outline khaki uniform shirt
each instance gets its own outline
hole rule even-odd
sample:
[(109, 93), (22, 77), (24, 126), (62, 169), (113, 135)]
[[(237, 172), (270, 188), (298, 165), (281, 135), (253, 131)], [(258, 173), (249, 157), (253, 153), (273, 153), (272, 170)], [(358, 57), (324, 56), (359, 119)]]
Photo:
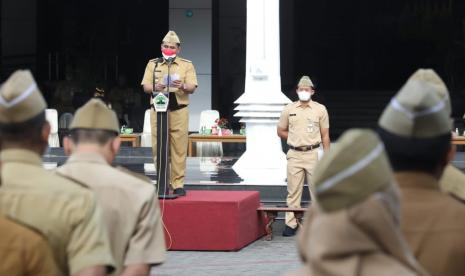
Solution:
[(112, 251), (118, 265), (114, 275), (120, 274), (125, 265), (138, 264), (147, 264), (152, 265), (162, 263), (165, 259), (165, 244), (159, 207), (154, 188), (150, 183), (110, 166), (103, 157), (97, 154), (89, 153), (78, 153), (72, 155), (64, 165), (58, 168), (58, 172), (84, 183), (90, 187), (96, 194), (102, 207), (105, 221), (109, 233)]
[(62, 274), (66, 275), (73, 274), (83, 269), (99, 265), (110, 266), (114, 264), (107, 235), (103, 225), (100, 210), (97, 206), (94, 194), (86, 188), (75, 182), (42, 169), (42, 161), (39, 155), (30, 151), (18, 149), (0, 151), (1, 173), (0, 200), (0, 212), (41, 232), (47, 239), (53, 251), (56, 262)]
[(286, 105), (282, 112), (278, 123), (278, 127), (289, 130), (288, 135), (287, 143), (292, 146), (296, 147), (312, 145), (321, 143), (321, 135), (320, 128), (329, 128), (329, 120), (327, 111), (325, 106), (314, 101), (310, 101), (308, 105), (303, 104), (299, 101)]
[(463, 203), (465, 203), (465, 174), (460, 170), (452, 165), (449, 164), (445, 169), (442, 176), (440, 180), (440, 187), (443, 192), (448, 193), (460, 200)]
[(394, 174), (399, 184), (402, 194), (401, 227), (406, 239), (419, 263), (425, 267), (433, 276), (456, 275), (463, 275), (465, 271), (465, 206), (457, 200), (439, 191), (439, 185), (437, 180), (430, 175), (424, 173), (404, 172)]
[[(174, 76), (175, 76), (184, 83), (198, 85), (196, 73), (195, 69), (191, 61), (178, 57), (177, 56), (171, 65), (170, 69), (171, 81), (175, 80)], [(155, 76), (155, 83), (162, 83), (166, 85), (165, 81), (166, 81), (168, 73), (168, 64), (164, 61), (159, 63), (156, 69)], [(153, 85), (153, 77), (155, 66), (155, 59), (149, 61), (146, 67), (144, 75), (141, 84), (144, 85)], [(180, 89), (173, 87), (169, 87), (169, 92), (174, 92), (176, 96), (176, 99), (179, 105), (189, 105), (189, 98), (187, 93)], [(151, 101), (152, 104), (152, 98)]]
[(51, 249), (44, 238), (39, 234), (0, 215), (0, 275), (17, 276), (27, 275), (46, 276), (62, 275), (55, 263)]

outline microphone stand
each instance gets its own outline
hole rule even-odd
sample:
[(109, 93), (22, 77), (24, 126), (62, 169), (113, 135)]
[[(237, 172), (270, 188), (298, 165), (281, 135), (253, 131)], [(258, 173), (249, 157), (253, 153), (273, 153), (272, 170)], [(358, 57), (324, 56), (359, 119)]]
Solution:
[[(169, 111), (167, 110), (164, 112), (156, 112), (157, 116), (157, 165), (157, 183), (159, 190), (158, 195), (159, 199), (173, 199), (178, 197), (174, 194), (169, 195), (169, 183), (170, 179), (169, 160), (170, 160), (169, 153)], [(164, 59), (168, 66), (168, 74), (165, 95), (169, 100), (169, 89), (171, 81), (170, 70), (173, 59)]]

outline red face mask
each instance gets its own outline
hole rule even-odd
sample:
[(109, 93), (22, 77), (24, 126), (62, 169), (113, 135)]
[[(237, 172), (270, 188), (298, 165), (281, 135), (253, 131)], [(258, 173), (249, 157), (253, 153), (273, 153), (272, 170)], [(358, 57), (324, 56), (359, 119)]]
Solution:
[(166, 55), (167, 56), (171, 56), (176, 54), (176, 50), (174, 49), (167, 48), (163, 48), (162, 51), (162, 53)]

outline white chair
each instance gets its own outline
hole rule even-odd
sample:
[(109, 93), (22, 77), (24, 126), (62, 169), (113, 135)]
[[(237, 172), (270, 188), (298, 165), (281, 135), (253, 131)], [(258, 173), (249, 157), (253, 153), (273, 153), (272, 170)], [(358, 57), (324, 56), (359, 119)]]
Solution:
[(145, 112), (143, 128), (143, 132), (141, 135), (141, 147), (152, 147), (151, 138), (152, 140), (151, 133), (151, 126), (150, 121), (151, 117), (151, 113), (150, 109), (147, 109)]
[[(196, 148), (197, 156), (204, 157), (208, 157), (223, 156), (222, 142), (196, 142)], [(215, 120), (219, 118), (219, 112), (216, 110), (203, 110), (200, 115), (200, 120), (199, 133), (203, 127), (209, 130), (215, 124)]]
[(49, 123), (51, 127), (51, 131), (49, 135), (48, 140), (49, 147), (60, 147), (58, 131), (58, 113), (56, 109), (46, 109), (45, 116), (46, 114), (46, 119)]

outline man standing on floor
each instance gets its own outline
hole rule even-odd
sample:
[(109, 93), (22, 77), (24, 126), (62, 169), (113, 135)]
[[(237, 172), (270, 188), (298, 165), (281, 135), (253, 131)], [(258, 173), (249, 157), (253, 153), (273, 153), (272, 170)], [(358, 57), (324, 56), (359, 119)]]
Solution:
[(71, 155), (66, 163), (56, 170), (60, 173), (87, 185), (95, 192), (103, 211), (104, 218), (109, 234), (111, 247), (116, 263), (116, 270), (114, 275), (149, 275), (151, 266), (162, 263), (165, 259), (165, 243), (159, 206), (153, 185), (137, 176), (111, 166), (120, 146), (119, 131), (119, 123), (115, 112), (111, 111), (100, 99), (92, 99), (77, 111), (70, 127), (70, 137), (65, 137), (64, 144), (65, 152)]
[[(289, 150), (287, 154), (287, 174), (288, 188), (287, 203), (288, 207), (300, 207), (305, 176), (310, 187), (312, 173), (318, 159), (318, 149), (322, 143), (324, 151), (329, 149), (330, 145), (329, 130), (329, 120), (327, 111), (324, 105), (311, 100), (311, 96), (315, 93), (314, 86), (312, 82), (308, 76), (303, 76), (298, 83), (296, 91), (300, 100), (287, 105), (283, 110), (277, 126), (277, 133), (280, 138), (286, 139), (289, 146)], [(294, 236), (298, 226), (293, 212), (287, 212), (285, 220), (286, 226), (283, 232), (283, 236)]]
[[(169, 118), (169, 147), (171, 167), (170, 172), (170, 183), (175, 195), (185, 196), (184, 183), (188, 140), (189, 94), (193, 94), (198, 86), (196, 72), (192, 62), (176, 55), (181, 51), (179, 38), (174, 31), (169, 31), (163, 39), (161, 46), (161, 50), (163, 57), (150, 60), (147, 65), (145, 71), (141, 84), (145, 93), (150, 94), (166, 91), (168, 85), (169, 97), (169, 104), (168, 108)], [(152, 99), (151, 100), (151, 122), (152, 144), (152, 152), (155, 160), (157, 153), (157, 118)], [(166, 83), (167, 79), (171, 79), (170, 84)], [(168, 76), (168, 66), (169, 70), (170, 76)]]
[(447, 99), (438, 96), (438, 86), (426, 80), (420, 75), (414, 75), (406, 83), (385, 109), (379, 120), (379, 134), (384, 143), (399, 186), (402, 193), (401, 216), (401, 228), (415, 256), (424, 267), (433, 275), (462, 275), (465, 270), (465, 238), (463, 234), (465, 230), (465, 206), (457, 200), (441, 192), (439, 188), (439, 181), (443, 175), (444, 170), (453, 158), (455, 149), (451, 146), (451, 132), (452, 128)]
[(106, 275), (107, 268), (111, 268), (114, 264), (105, 227), (102, 223), (101, 211), (94, 194), (84, 184), (73, 181), (65, 177), (43, 170), (41, 157), (47, 146), (50, 126), (45, 117), (46, 103), (29, 70), (18, 70), (12, 74), (6, 82), (0, 87), (0, 137), (1, 145), (0, 160), (1, 164), (0, 203), (0, 212), (6, 216), (36, 229), (45, 236), (52, 249), (56, 263), (62, 275)]

